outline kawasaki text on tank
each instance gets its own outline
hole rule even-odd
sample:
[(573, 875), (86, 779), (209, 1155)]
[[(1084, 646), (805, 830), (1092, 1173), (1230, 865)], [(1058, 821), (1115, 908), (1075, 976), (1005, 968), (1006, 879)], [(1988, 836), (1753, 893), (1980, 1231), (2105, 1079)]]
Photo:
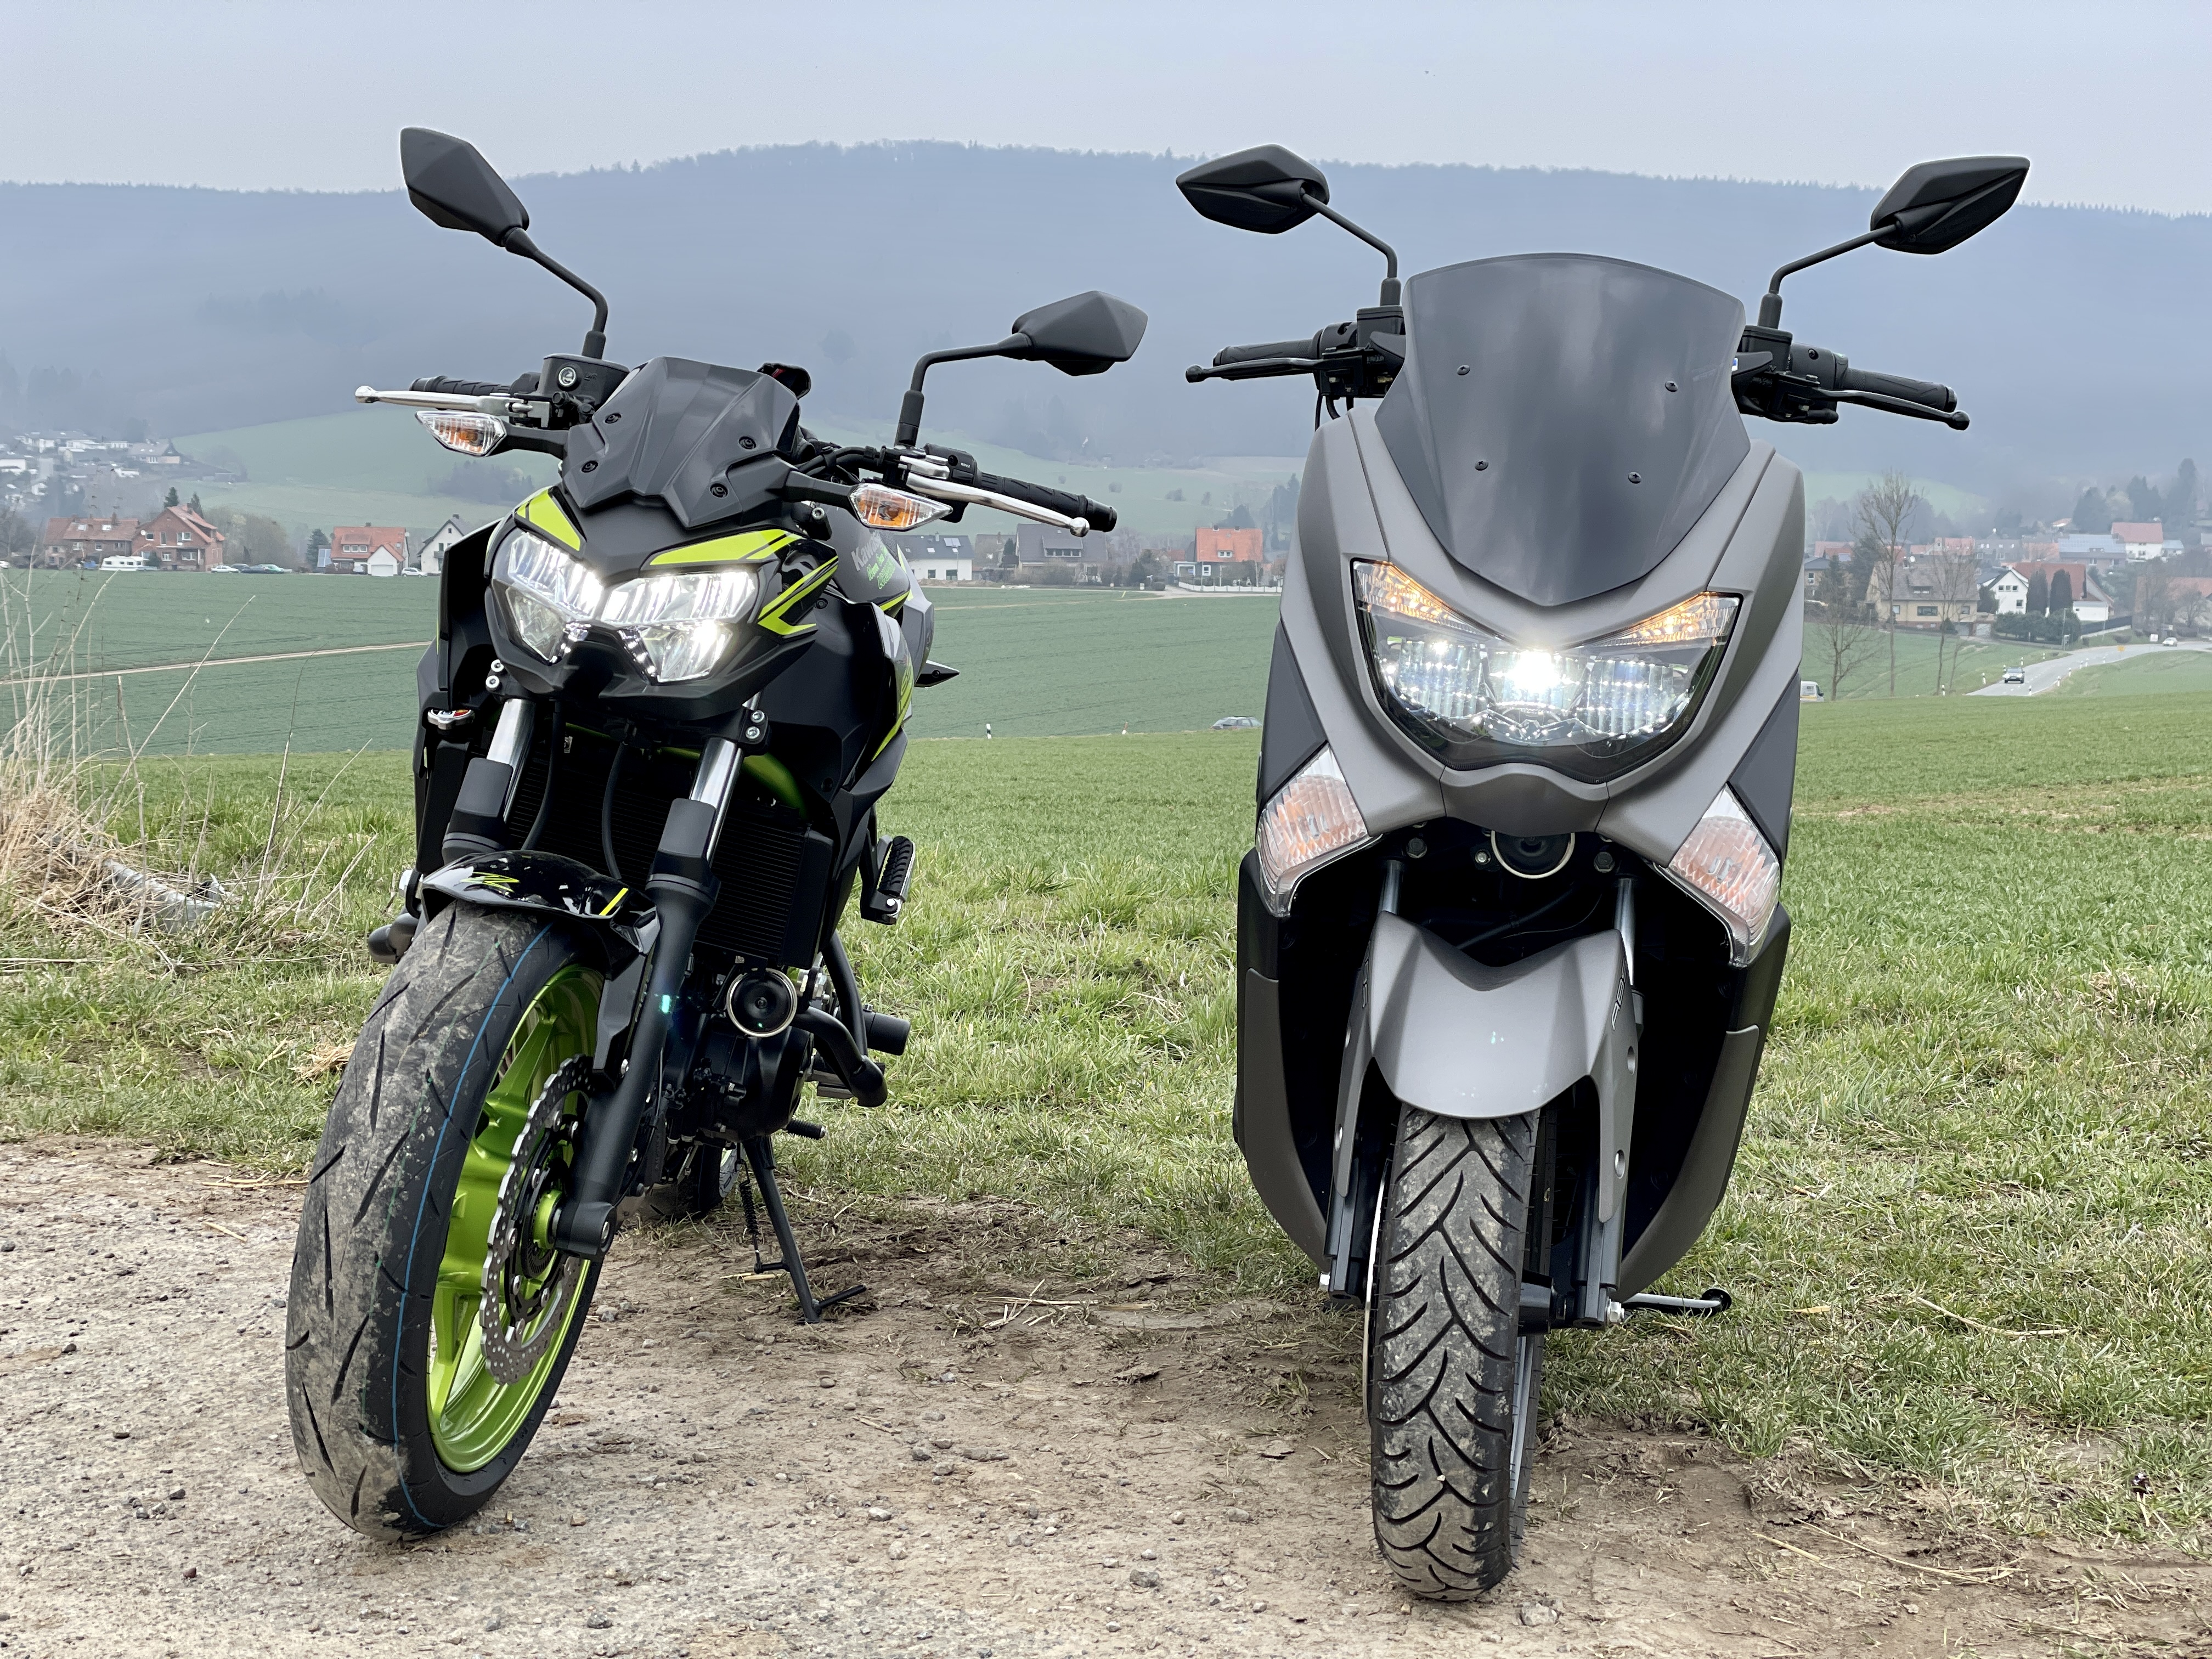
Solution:
[[(1395, 254), (1337, 211), (1317, 169), (1267, 146), (1194, 167), (1177, 183), (1206, 217), (1267, 234), (1325, 216), (1390, 258), (1378, 304), (1306, 338), (1225, 349), (1188, 380), (1307, 377), (1318, 389), (1316, 416), (1267, 690), (1255, 842), (1240, 878), (1237, 1137), (1259, 1194), (1334, 1295), (1364, 1302), (1374, 1519), (1380, 1546), (1407, 1591), (1440, 1599), (1476, 1595), (1510, 1571), (1522, 1525), (1545, 1332), (1611, 1324), (1632, 1309), (1715, 1315), (1728, 1297), (1643, 1295), (1698, 1239), (1727, 1183), (1782, 972), (1790, 922), (1777, 901), (1790, 824), (1798, 720), (1803, 493), (1799, 469), (1747, 434), (1741, 416), (1826, 424), (1844, 403), (1966, 427), (1946, 387), (1861, 370), (1781, 331), (1779, 293), (1766, 295), (1754, 328), (1730, 295), (1671, 273), (1596, 255), (1538, 254), (1474, 260), (1398, 280)], [(2027, 163), (1999, 156), (1916, 166), (1880, 202), (1868, 232), (1777, 274), (1868, 244), (1934, 254), (1986, 227), (2014, 201)]]
[(883, 537), (982, 505), (1077, 532), (1113, 527), (1114, 513), (1079, 496), (979, 472), (969, 455), (917, 441), (926, 369), (948, 359), (1002, 356), (1093, 374), (1134, 352), (1146, 319), (1121, 300), (1091, 292), (1028, 313), (994, 343), (924, 357), (889, 447), (837, 447), (816, 440), (799, 418), (808, 374), (781, 363), (755, 370), (665, 356), (629, 368), (605, 360), (605, 301), (535, 246), (522, 204), (471, 145), (414, 128), (400, 142), (408, 191), (426, 216), (538, 262), (594, 301), (584, 347), (503, 386), (439, 379), (358, 398), (410, 408), (442, 445), (469, 456), (529, 450), (560, 458), (560, 481), (444, 554), (437, 637), (417, 672), (422, 717), (413, 757), (417, 844), (403, 913), (371, 937), (371, 951), (396, 965), (352, 1054), (315, 1159), (299, 1229), (286, 1346), (294, 1443), (313, 1486), (340, 1518), (374, 1536), (422, 1534), (470, 1516), (514, 1470), (556, 1391), (619, 1221), (643, 1208), (702, 1214), (738, 1190), (758, 1246), (757, 1201), (805, 1321), (822, 1316), (808, 1280), (777, 1185), (770, 1136), (823, 1133), (794, 1116), (804, 1085), (872, 1108), (885, 1098), (879, 1055), (904, 1050), (908, 1022), (866, 1006), (838, 929), (851, 902), (866, 921), (892, 926), (909, 902), (914, 846), (879, 830), (879, 806), (901, 765), (910, 697), (954, 672), (930, 660), (932, 606)]

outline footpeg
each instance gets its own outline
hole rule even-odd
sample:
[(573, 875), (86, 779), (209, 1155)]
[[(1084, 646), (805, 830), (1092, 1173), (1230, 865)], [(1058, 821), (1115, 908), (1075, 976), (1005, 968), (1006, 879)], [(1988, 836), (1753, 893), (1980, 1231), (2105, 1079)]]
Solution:
[(863, 919), (884, 926), (895, 925), (902, 912), (911, 878), (915, 848), (910, 839), (902, 836), (890, 838), (884, 848), (879, 870), (871, 888), (862, 895), (860, 908)]

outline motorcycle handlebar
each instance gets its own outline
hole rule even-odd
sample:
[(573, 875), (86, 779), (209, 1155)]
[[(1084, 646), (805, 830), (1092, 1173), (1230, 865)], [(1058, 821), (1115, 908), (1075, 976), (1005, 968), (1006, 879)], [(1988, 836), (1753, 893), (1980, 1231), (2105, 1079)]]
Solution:
[(1870, 393), (1918, 404), (1946, 415), (1957, 410), (1957, 400), (1950, 387), (1939, 384), (1848, 368), (1838, 378), (1838, 389)]
[(1111, 532), (1116, 526), (1117, 514), (1114, 508), (1081, 495), (1019, 480), (978, 472), (973, 480), (975, 487), (1024, 501), (1069, 518), (1083, 518), (1092, 529)]

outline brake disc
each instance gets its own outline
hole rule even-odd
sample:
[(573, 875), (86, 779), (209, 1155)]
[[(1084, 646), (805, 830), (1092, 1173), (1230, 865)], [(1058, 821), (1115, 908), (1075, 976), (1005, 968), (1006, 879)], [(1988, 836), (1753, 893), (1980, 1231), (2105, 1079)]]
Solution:
[(562, 1332), (586, 1267), (581, 1259), (538, 1243), (535, 1218), (564, 1171), (556, 1156), (565, 1143), (562, 1107), (568, 1097), (585, 1089), (590, 1073), (590, 1057), (576, 1054), (556, 1068), (529, 1109), (502, 1179), (484, 1260), (479, 1316), (484, 1366), (500, 1383), (515, 1384), (528, 1376)]

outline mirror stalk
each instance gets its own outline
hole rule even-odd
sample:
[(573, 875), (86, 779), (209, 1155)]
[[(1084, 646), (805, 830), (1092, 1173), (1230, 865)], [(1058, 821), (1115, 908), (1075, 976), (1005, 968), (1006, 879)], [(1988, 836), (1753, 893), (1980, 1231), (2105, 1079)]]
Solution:
[(942, 362), (1001, 356), (1027, 347), (1030, 343), (1029, 336), (1015, 332), (992, 344), (945, 349), (927, 354), (917, 360), (908, 391), (903, 395), (894, 444), (897, 447), (909, 447), (918, 442), (920, 422), (924, 406), (923, 381), (929, 368)]
[(1771, 276), (1768, 290), (1761, 298), (1758, 326), (1767, 329), (1778, 328), (1782, 310), (1782, 297), (1778, 290), (1784, 277), (1875, 241), (1889, 227), (1887, 222), (1866, 233), (1782, 266)]
[(608, 307), (606, 300), (593, 286), (545, 254), (520, 227), (508, 230), (498, 243), (507, 251), (532, 261), (591, 301), (594, 307), (593, 324), (586, 335), (580, 356), (597, 361), (604, 357)]
[(1386, 275), (1381, 288), (1379, 305), (1394, 307), (1400, 303), (1401, 295), (1397, 256), (1390, 246), (1334, 210), (1309, 190), (1301, 193), (1305, 204), (1314, 211), (1382, 252), (1386, 259)]

